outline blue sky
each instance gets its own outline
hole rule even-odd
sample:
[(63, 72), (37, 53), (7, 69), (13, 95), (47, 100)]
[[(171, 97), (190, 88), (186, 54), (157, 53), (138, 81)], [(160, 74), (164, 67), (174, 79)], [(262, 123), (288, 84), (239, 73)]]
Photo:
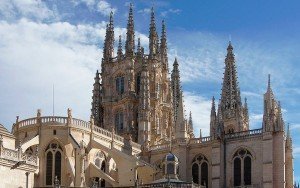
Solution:
[[(261, 128), (263, 105), (262, 96), (266, 90), (267, 74), (272, 74), (272, 86), (277, 99), (281, 101), (283, 109), (285, 122), (291, 124), (294, 146), (295, 168), (295, 178), (300, 181), (300, 159), (300, 138), (296, 136), (300, 132), (299, 109), (298, 101), (300, 96), (300, 63), (300, 2), (296, 1), (252, 1), (230, 0), (232, 1), (196, 0), (148, 1), (133, 1), (136, 33), (136, 37), (141, 37), (142, 44), (146, 47), (148, 43), (147, 39), (149, 27), (149, 12), (151, 5), (155, 7), (158, 32), (160, 32), (162, 19), (166, 20), (169, 49), (169, 63), (171, 67), (176, 55), (179, 61), (184, 94), (186, 112), (192, 110), (196, 135), (199, 135), (199, 128), (203, 130), (204, 135), (208, 135), (209, 117), (212, 95), (219, 99), (221, 87), (226, 49), (230, 35), (236, 56), (239, 80), (242, 97), (247, 97), (250, 113), (250, 128)], [(1, 0), (0, 5), (0, 73), (0, 122), (10, 130), (17, 114), (23, 119), (35, 116), (37, 108), (42, 108), (42, 115), (50, 115), (52, 111), (52, 86), (55, 85), (55, 115), (66, 115), (68, 106), (73, 109), (74, 117), (89, 120), (92, 85), (94, 74), (100, 67), (100, 62), (102, 55), (102, 47), (108, 15), (112, 9), (115, 13), (115, 28), (116, 37), (120, 34), (125, 37), (129, 1), (113, 0), (109, 1), (97, 0), (71, 0), (67, 1), (53, 0), (46, 1), (36, 0)]]

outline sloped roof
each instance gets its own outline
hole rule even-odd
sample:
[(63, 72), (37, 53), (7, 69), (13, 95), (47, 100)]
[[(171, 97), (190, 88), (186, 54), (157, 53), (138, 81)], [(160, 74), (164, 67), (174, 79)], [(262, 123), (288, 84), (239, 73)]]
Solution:
[(14, 137), (1, 123), (0, 125), (0, 135), (6, 135), (4, 136)]

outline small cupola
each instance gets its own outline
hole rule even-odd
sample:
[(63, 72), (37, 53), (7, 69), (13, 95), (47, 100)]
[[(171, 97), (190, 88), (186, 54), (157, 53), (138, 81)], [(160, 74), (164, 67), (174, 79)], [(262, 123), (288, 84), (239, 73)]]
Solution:
[(179, 165), (179, 161), (177, 156), (170, 152), (164, 157), (162, 163), (163, 167), (164, 177), (170, 179), (178, 179)]

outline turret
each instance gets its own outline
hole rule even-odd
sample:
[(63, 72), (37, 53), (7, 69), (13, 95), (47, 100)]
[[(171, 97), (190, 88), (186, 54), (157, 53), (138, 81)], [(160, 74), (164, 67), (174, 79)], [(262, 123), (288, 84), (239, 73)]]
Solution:
[(191, 139), (192, 138), (194, 137), (193, 121), (192, 118), (192, 113), (190, 110), (188, 125), (188, 133)]
[(119, 41), (118, 46), (117, 57), (118, 61), (121, 61), (123, 57), (122, 45), (121, 36), (120, 34), (119, 36)]
[(127, 34), (125, 46), (125, 53), (126, 57), (132, 57), (134, 55), (135, 43), (134, 39), (135, 39), (134, 25), (133, 12), (133, 6), (131, 3), (130, 5), (128, 18), (127, 29)]
[(139, 103), (138, 118), (139, 116), (138, 123), (139, 127), (138, 136), (138, 143), (144, 146), (145, 150), (147, 148), (150, 141), (151, 130), (150, 127), (150, 99), (149, 80), (149, 72), (147, 68), (147, 63), (143, 61), (143, 65), (141, 73), (140, 93)]
[(175, 60), (173, 64), (173, 69), (171, 75), (171, 85), (173, 100), (172, 99), (173, 105), (173, 110), (175, 117), (174, 115), (174, 120), (176, 123), (177, 118), (177, 114), (179, 103), (181, 91), (180, 80), (180, 73), (178, 67), (178, 62), (176, 57)]
[(91, 113), (94, 118), (94, 122), (96, 126), (103, 127), (103, 113), (101, 105), (102, 96), (102, 87), (100, 83), (100, 79), (98, 70), (97, 69), (96, 75), (94, 79), (95, 81), (93, 85), (94, 89), (93, 87), (92, 105)]
[(158, 36), (156, 31), (155, 16), (154, 12), (154, 8), (152, 6), (151, 11), (151, 18), (149, 32), (149, 57), (152, 58), (158, 53)]
[(292, 139), (290, 133), (290, 128), (289, 124), (288, 124), (286, 136), (285, 149), (285, 173), (286, 187), (293, 187), (294, 177), (293, 160), (293, 154), (292, 143)]
[(217, 117), (215, 103), (215, 99), (213, 96), (212, 100), (212, 104), (210, 118), (210, 136), (214, 137), (216, 136), (217, 126)]
[(273, 131), (283, 131), (284, 129), (284, 122), (282, 117), (281, 108), (280, 102), (276, 101), (276, 100), (271, 87), (271, 79), (269, 74), (268, 79), (268, 84), (266, 93), (264, 95), (264, 105), (263, 124), (263, 130), (264, 132)]
[(160, 46), (161, 62), (163, 67), (163, 71), (164, 70), (168, 72), (168, 64), (167, 47), (167, 43), (166, 30), (166, 26), (164, 20), (162, 22), (162, 29), (161, 42)]

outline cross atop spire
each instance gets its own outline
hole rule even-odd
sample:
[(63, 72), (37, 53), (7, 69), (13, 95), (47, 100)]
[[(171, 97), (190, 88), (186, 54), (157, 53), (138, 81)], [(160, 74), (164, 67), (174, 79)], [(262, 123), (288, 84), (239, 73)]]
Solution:
[(134, 31), (134, 26), (133, 9), (133, 5), (134, 4), (130, 3), (128, 19), (127, 28), (127, 36), (125, 46), (126, 56), (133, 56), (135, 46), (135, 42), (134, 40), (135, 36)]

